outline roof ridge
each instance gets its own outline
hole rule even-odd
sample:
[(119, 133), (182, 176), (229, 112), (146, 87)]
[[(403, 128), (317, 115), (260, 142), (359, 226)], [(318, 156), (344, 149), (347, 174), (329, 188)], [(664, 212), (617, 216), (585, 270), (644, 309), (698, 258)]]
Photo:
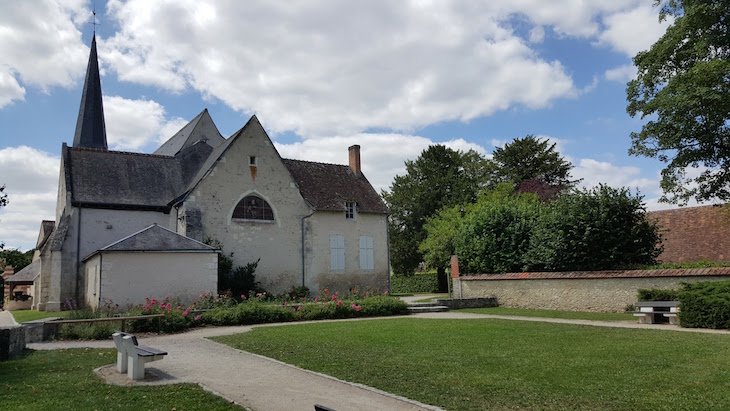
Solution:
[(83, 147), (69, 147), (70, 150), (81, 151), (99, 152), (108, 153), (128, 155), (142, 156), (147, 157), (157, 157), (162, 158), (175, 159), (175, 157), (171, 156), (157, 154), (126, 151), (111, 150), (107, 150), (95, 148)]
[(328, 165), (344, 167), (349, 168), (349, 165), (345, 164), (328, 163), (324, 162), (312, 161), (305, 160), (295, 159), (282, 158), (282, 160), (289, 161), (293, 161), (307, 163), (317, 164)]

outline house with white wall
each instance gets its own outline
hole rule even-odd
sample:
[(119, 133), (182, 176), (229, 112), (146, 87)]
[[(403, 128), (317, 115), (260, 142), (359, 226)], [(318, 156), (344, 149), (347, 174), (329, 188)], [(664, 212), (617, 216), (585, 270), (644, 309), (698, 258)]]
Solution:
[[(387, 290), (389, 285), (389, 260), (386, 205), (361, 171), (360, 146), (349, 147), (347, 165), (328, 164), (281, 158), (256, 115), (230, 137), (223, 138), (206, 109), (151, 154), (111, 151), (107, 146), (95, 38), (92, 45), (73, 146), (63, 143), (55, 221), (41, 233), (35, 260), (33, 308), (55, 312), (68, 299), (97, 306), (105, 295), (133, 303), (140, 290), (153, 297), (162, 291), (160, 283), (193, 282), (196, 288), (172, 288), (193, 296), (216, 288), (209, 280), (212, 267), (210, 248), (193, 252), (179, 245), (215, 240), (238, 266), (259, 260), (255, 276), (264, 288), (277, 293), (303, 284), (313, 291), (324, 288), (343, 291), (351, 288)], [(135, 243), (135, 249), (114, 251), (114, 245), (127, 244), (152, 226), (159, 237), (179, 236), (166, 250), (145, 249), (144, 243)], [(184, 264), (189, 270), (169, 270), (176, 258), (201, 259), (196, 263)], [(129, 267), (128, 277), (104, 264), (106, 254), (120, 266)], [(103, 272), (112, 275), (105, 284)]]

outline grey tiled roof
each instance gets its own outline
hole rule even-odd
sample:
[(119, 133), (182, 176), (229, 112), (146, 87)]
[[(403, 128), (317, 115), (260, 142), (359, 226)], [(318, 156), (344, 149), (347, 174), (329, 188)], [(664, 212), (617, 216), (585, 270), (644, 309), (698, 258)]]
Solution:
[(13, 275), (4, 280), (7, 282), (11, 282), (15, 283), (20, 282), (33, 282), (40, 273), (40, 258), (37, 258), (28, 265)]
[(208, 158), (213, 149), (202, 141), (185, 149), (175, 157), (135, 153), (64, 147), (66, 173), (71, 176), (70, 181), (73, 204), (99, 207), (167, 210), (169, 202), (176, 197), (181, 187), (185, 187), (198, 170), (202, 162)]
[(364, 175), (357, 176), (347, 165), (342, 165), (283, 159), (285, 165), (297, 184), (302, 195), (316, 210), (331, 211), (345, 211), (345, 201), (356, 201), (359, 213), (377, 213), (384, 214), (388, 212), (387, 208), (381, 198)]
[(185, 236), (179, 234), (158, 225), (154, 224), (140, 231), (115, 242), (100, 249), (84, 259), (85, 260), (99, 252), (112, 252), (125, 251), (129, 252), (140, 251), (190, 251), (217, 252), (214, 248)]
[(201, 140), (203, 140), (212, 147), (216, 147), (225, 141), (212, 120), (206, 108), (203, 111), (161, 146), (152, 154), (171, 156), (177, 155), (182, 150), (192, 145)]

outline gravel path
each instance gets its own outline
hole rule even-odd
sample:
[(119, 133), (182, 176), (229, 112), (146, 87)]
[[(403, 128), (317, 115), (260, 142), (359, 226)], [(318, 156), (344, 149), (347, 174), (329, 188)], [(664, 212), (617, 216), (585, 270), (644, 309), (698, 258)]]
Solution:
[[(164, 360), (151, 363), (147, 367), (163, 377), (150, 384), (182, 382), (197, 383), (218, 394), (247, 408), (258, 411), (279, 410), (313, 410), (313, 403), (324, 405), (339, 411), (356, 410), (438, 410), (438, 408), (403, 398), (372, 388), (339, 380), (333, 377), (292, 366), (275, 360), (239, 350), (211, 341), (206, 337), (234, 334), (250, 331), (252, 326), (209, 327), (178, 334), (140, 338), (140, 343), (167, 351), (169, 355)], [(416, 314), (407, 317), (451, 320), (485, 318), (556, 323), (605, 327), (722, 334), (730, 334), (729, 330), (688, 329), (669, 325), (650, 325), (631, 322), (615, 322), (477, 314), (454, 312)], [(64, 341), (27, 344), (29, 348), (38, 350), (80, 347), (113, 348), (113, 341)]]

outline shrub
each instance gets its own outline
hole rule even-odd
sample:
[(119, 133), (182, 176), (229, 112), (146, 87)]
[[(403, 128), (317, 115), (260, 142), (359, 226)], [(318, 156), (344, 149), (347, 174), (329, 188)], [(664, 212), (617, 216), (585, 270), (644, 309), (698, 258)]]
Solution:
[(415, 293), (431, 293), (438, 292), (438, 280), (436, 272), (429, 272), (425, 273), (420, 273), (409, 276), (394, 274), (391, 277), (391, 291), (396, 294)]
[(679, 293), (680, 309), (680, 320), (683, 327), (697, 328), (730, 329), (730, 281), (708, 281), (710, 282), (688, 283), (683, 284), (683, 290)]
[(253, 293), (263, 292), (263, 290), (258, 282), (256, 281), (254, 273), (260, 260), (260, 258), (255, 261), (251, 262), (244, 266), (239, 266), (234, 268), (228, 273), (219, 274), (219, 281), (218, 288), (220, 293), (229, 293), (236, 298), (242, 295), (249, 296)]
[(522, 258), (529, 248), (532, 231), (540, 211), (540, 202), (535, 194), (517, 194), (480, 201), (471, 212), (465, 215), (454, 239), (454, 248), (462, 263), (460, 269), (465, 273), (500, 273), (520, 271), (523, 265)]
[(62, 324), (57, 335), (60, 339), (77, 340), (98, 340), (109, 339), (112, 333), (119, 329), (119, 323), (103, 322), (105, 323), (94, 323), (86, 324), (82, 323), (78, 324)]
[(181, 306), (178, 301), (171, 301), (168, 297), (161, 301), (154, 299), (146, 298), (146, 304), (134, 307), (128, 312), (129, 316), (140, 316), (158, 314), (163, 314), (163, 317), (149, 319), (131, 320), (128, 322), (129, 332), (156, 332), (169, 333), (178, 332), (189, 328), (194, 325), (194, 320), (193, 316), (189, 314), (190, 308)]
[(646, 302), (653, 301), (679, 301), (680, 290), (664, 289), (639, 289), (637, 293), (638, 301)]
[(529, 250), (523, 257), (524, 270), (553, 271), (596, 270), (633, 267), (640, 265), (655, 264), (657, 256), (662, 252), (657, 223), (648, 219), (641, 195), (632, 195), (627, 188), (615, 189), (605, 185), (563, 196), (543, 210), (532, 233)]

